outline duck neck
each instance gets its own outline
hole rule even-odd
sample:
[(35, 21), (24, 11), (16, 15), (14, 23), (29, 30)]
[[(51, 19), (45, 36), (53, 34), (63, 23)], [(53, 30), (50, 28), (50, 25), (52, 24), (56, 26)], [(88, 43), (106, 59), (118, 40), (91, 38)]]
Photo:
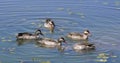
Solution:
[(40, 35), (37, 33), (33, 34), (36, 35)]
[(83, 35), (83, 39), (88, 39), (88, 35), (84, 34)]
[(35, 35), (39, 35), (40, 33), (41, 32), (37, 31), (36, 30)]
[(62, 46), (62, 42), (60, 41), (58, 41), (58, 45)]

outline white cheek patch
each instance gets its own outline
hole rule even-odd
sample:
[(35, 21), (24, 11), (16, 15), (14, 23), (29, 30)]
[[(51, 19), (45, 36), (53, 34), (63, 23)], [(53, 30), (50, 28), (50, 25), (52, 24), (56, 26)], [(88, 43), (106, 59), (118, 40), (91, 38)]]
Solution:
[(87, 30), (86, 32), (85, 30), (84, 33), (88, 34)]
[(50, 20), (49, 24), (53, 24)]
[(63, 41), (63, 39), (58, 39), (61, 41)]

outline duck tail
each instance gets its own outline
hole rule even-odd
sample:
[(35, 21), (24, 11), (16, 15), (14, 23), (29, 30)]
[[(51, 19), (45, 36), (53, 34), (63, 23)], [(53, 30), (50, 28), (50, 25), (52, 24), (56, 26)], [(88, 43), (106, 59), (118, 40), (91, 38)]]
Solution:
[(18, 33), (17, 37), (18, 36), (22, 36), (24, 34), (22, 33)]

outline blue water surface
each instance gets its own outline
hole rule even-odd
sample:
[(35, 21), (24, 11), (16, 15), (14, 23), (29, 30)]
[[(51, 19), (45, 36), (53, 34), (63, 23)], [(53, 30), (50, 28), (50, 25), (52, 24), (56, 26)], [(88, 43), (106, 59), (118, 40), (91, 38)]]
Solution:
[[(120, 0), (0, 0), (0, 63), (119, 63), (120, 61), (120, 45), (119, 47), (120, 41)], [(56, 48), (52, 49), (39, 47), (40, 46), (33, 41), (29, 41), (20, 43), (16, 41), (16, 34), (20, 32), (34, 32), (34, 31), (39, 28), (40, 28), (46, 37), (57, 39), (58, 37), (63, 36), (70, 32), (78, 32), (82, 33), (84, 29), (89, 29), (92, 35), (93, 36), (89, 37), (89, 42), (94, 43), (96, 47), (96, 50), (88, 52), (77, 52), (73, 50), (71, 46), (76, 42), (68, 39), (67, 40), (67, 45), (65, 44), (67, 48), (63, 51), (60, 50)], [(50, 18), (54, 21), (56, 25), (55, 32), (54, 34), (49, 33), (49, 31), (43, 27), (43, 23), (44, 23), (46, 18)], [(99, 58), (99, 54), (103, 54), (107, 57), (105, 58)]]

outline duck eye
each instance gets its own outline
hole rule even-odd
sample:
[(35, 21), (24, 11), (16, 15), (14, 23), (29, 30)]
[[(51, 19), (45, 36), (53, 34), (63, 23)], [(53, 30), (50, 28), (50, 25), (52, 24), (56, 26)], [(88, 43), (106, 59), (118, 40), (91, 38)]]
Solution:
[(89, 30), (86, 30), (86, 32), (90, 33)]

